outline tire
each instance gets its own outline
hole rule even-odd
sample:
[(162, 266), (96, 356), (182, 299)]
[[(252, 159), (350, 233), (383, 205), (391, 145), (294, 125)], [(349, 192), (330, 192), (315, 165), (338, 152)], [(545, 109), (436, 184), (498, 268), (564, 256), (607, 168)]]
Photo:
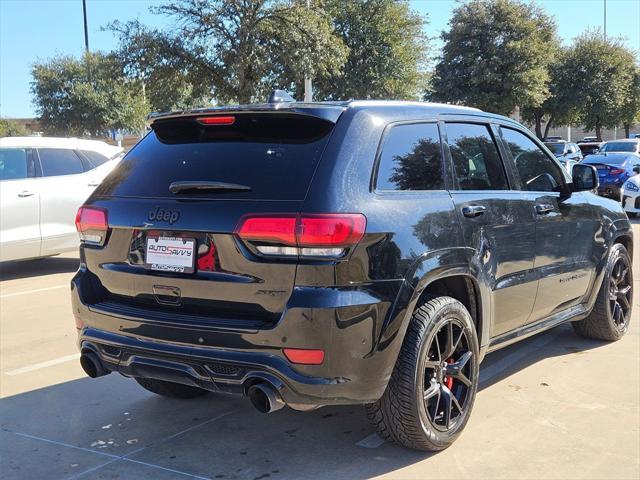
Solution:
[(633, 291), (632, 262), (625, 247), (620, 244), (614, 244), (610, 250), (605, 269), (605, 274), (594, 306), (589, 316), (582, 320), (572, 323), (574, 330), (580, 335), (586, 338), (609, 341), (616, 341), (623, 337), (628, 328), (631, 317), (633, 301)]
[(142, 387), (151, 392), (166, 397), (184, 399), (190, 399), (202, 396), (208, 393), (207, 390), (196, 387), (170, 382), (155, 379), (134, 377), (135, 379)]
[[(429, 299), (415, 310), (409, 325), (394, 369), (384, 394), (379, 400), (366, 406), (368, 418), (382, 438), (412, 449), (431, 451), (443, 450), (452, 444), (461, 433), (467, 422), (474, 403), (478, 382), (478, 341), (473, 320), (464, 306), (458, 300), (444, 296)], [(459, 368), (461, 375), (445, 376), (446, 368)], [(449, 422), (446, 415), (446, 403), (449, 402)], [(452, 338), (455, 345), (452, 351), (448, 338)], [(461, 409), (456, 406), (449, 395), (453, 395)], [(440, 348), (440, 339), (444, 345)]]

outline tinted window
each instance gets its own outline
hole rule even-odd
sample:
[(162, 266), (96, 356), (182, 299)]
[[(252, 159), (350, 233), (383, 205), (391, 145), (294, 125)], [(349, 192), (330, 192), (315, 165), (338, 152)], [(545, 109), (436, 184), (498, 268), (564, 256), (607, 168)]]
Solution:
[(376, 186), (380, 190), (431, 190), (444, 189), (442, 173), (442, 161), (440, 141), (437, 124), (412, 124), (398, 125), (391, 128), (385, 138), (380, 160)]
[[(204, 126), (191, 118), (156, 121), (151, 132), (132, 149), (96, 191), (103, 195), (161, 197), (235, 199), (275, 199), (290, 200), (303, 199), (308, 189), (314, 172), (328, 140), (333, 124), (320, 118), (284, 113), (235, 114), (233, 124)], [(178, 194), (169, 192), (170, 183), (179, 181), (219, 182), (237, 184), (250, 187), (250, 191), (212, 190), (185, 190)]]
[(560, 143), (545, 143), (546, 147), (555, 155), (559, 155), (563, 154), (564, 150), (564, 144)]
[(33, 172), (30, 172), (29, 163), (30, 164), (26, 149), (10, 148), (0, 149), (0, 180), (21, 179), (33, 176)]
[(601, 147), (600, 152), (636, 152), (638, 148), (637, 142), (607, 142)]
[(474, 124), (450, 123), (446, 128), (449, 148), (453, 162), (459, 190), (504, 190), (509, 188), (504, 170), (495, 144), (487, 126)]
[(89, 161), (91, 168), (98, 167), (110, 159), (97, 152), (88, 150), (82, 150), (81, 152)]
[(83, 167), (81, 159), (71, 150), (65, 149), (53, 149), (43, 148), (38, 150), (39, 155), (43, 171), (43, 176), (56, 176), (83, 173)]
[(542, 149), (528, 137), (522, 133), (508, 128), (502, 128), (502, 135), (507, 144), (513, 158), (523, 185), (527, 190), (534, 191), (556, 191), (559, 186), (562, 185), (562, 177), (558, 165), (546, 155)]

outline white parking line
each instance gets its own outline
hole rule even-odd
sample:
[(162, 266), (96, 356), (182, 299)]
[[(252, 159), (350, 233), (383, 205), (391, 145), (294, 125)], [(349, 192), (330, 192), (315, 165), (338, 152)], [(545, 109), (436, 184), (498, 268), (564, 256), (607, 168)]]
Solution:
[(64, 284), (66, 285), (61, 285), (50, 287), (43, 288), (24, 291), (0, 295), (0, 299), (12, 297), (29, 294), (45, 291), (56, 290), (54, 289), (70, 288), (68, 284)]
[(16, 369), (5, 372), (6, 375), (14, 376), (26, 373), (45, 368), (77, 359), (81, 356), (78, 352), (70, 355), (30, 365)]

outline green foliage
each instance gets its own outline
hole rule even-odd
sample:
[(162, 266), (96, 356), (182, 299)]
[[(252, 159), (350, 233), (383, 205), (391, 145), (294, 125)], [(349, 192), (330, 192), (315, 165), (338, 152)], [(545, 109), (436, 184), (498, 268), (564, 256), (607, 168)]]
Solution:
[[(264, 0), (172, 0), (152, 10), (156, 13), (172, 16), (179, 28), (171, 33), (147, 29), (134, 22), (124, 24), (114, 23), (110, 27), (119, 34), (121, 45), (118, 55), (130, 71), (138, 71), (148, 82), (151, 101), (154, 107), (170, 107), (193, 103), (207, 97), (220, 103), (265, 101), (269, 92), (276, 86), (295, 86), (303, 83), (305, 72), (311, 75), (334, 75), (344, 62), (347, 51), (333, 31), (321, 3), (313, 2), (313, 8), (308, 9), (300, 2), (289, 0), (272, 1)], [(155, 88), (158, 84), (172, 87), (163, 90)]]
[[(581, 104), (578, 80), (569, 63), (571, 57), (569, 48), (560, 48), (549, 67), (549, 81), (548, 85), (549, 95), (541, 105), (523, 107), (522, 112), (523, 119), (534, 124), (537, 137), (542, 138), (546, 137), (550, 128), (556, 126), (576, 124), (580, 119)], [(547, 123), (543, 132), (542, 128), (542, 122)]]
[(121, 63), (123, 70), (128, 77), (139, 80), (144, 86), (146, 100), (149, 104), (151, 111), (160, 112), (206, 106), (211, 99), (210, 86), (207, 82), (198, 82), (199, 75), (188, 57), (184, 53), (181, 43), (176, 41), (168, 34), (156, 29), (150, 29), (136, 20), (127, 23), (115, 22), (111, 23), (108, 28), (115, 33), (119, 40), (119, 46), (114, 54)]
[(621, 111), (621, 120), (625, 130), (625, 137), (629, 137), (631, 125), (637, 122), (640, 122), (640, 68), (637, 67), (634, 69), (633, 80), (631, 84), (629, 93), (623, 102), (623, 105)]
[(332, 75), (318, 75), (313, 84), (319, 98), (325, 99), (376, 98), (417, 100), (427, 85), (426, 67), (429, 49), (428, 39), (423, 30), (427, 20), (412, 10), (407, 1), (387, 0), (327, 0), (326, 5), (332, 19), (335, 30), (349, 50), (345, 65), (339, 73)]
[(0, 118), (0, 138), (4, 137), (19, 136), (26, 136), (30, 133), (23, 125), (19, 123), (14, 120)]
[(598, 30), (587, 32), (577, 38), (573, 46), (568, 50), (565, 67), (573, 76), (571, 92), (579, 102), (579, 119), (587, 130), (595, 129), (597, 137), (601, 138), (600, 132), (602, 127), (612, 128), (622, 122), (626, 111), (629, 112), (633, 109), (625, 110), (625, 105), (629, 105), (629, 100), (634, 98), (633, 88), (635, 75), (637, 71), (636, 61), (633, 52), (624, 46), (621, 40), (609, 38), (605, 40)]
[(58, 135), (100, 136), (110, 129), (139, 130), (143, 128), (148, 107), (142, 96), (139, 82), (126, 78), (119, 64), (113, 56), (97, 53), (87, 54), (80, 60), (67, 56), (59, 56), (45, 62), (34, 64), (32, 71), (33, 79), (31, 88), (38, 114), (46, 133)]
[(555, 21), (534, 4), (513, 0), (471, 0), (455, 9), (449, 24), (450, 30), (441, 34), (444, 42), (443, 54), (435, 69), (432, 98), (455, 103), (460, 103), (503, 114), (510, 114), (516, 106), (533, 108), (541, 105), (549, 95), (548, 88), (549, 75), (547, 67), (554, 57), (557, 44)]

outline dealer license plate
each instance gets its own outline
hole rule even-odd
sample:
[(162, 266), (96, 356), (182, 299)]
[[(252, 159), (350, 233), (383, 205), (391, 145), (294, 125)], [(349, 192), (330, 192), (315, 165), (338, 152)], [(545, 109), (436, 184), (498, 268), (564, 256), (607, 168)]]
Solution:
[(173, 272), (190, 273), (194, 272), (195, 245), (196, 243), (195, 239), (187, 238), (163, 237), (152, 237), (147, 237), (146, 246), (146, 267), (153, 270)]

